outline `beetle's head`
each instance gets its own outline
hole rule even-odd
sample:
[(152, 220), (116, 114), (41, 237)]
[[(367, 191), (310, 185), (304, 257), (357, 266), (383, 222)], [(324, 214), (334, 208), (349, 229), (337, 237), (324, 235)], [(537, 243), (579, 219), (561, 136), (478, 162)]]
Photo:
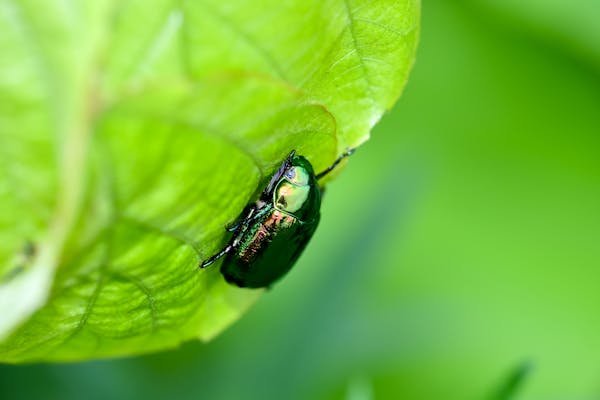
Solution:
[(320, 194), (312, 166), (308, 160), (301, 156), (291, 155), (289, 156), (286, 169), (276, 187), (273, 198), (275, 207), (280, 210), (294, 215), (298, 218), (302, 220), (320, 206)]
[(312, 167), (308, 161), (304, 157), (300, 156), (295, 156), (286, 170), (283, 176), (283, 178), (287, 180), (294, 185), (299, 186), (307, 186), (311, 184), (311, 178), (314, 173)]

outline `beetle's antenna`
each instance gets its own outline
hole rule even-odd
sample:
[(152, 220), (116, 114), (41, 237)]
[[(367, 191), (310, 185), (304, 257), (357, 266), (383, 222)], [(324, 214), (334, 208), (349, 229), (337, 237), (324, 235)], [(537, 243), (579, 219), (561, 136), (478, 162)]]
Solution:
[(222, 257), (230, 251), (231, 251), (232, 247), (231, 245), (228, 245), (218, 253), (209, 258), (201, 263), (198, 267), (203, 269), (209, 266)]
[(334, 163), (325, 170), (320, 173), (316, 175), (316, 179), (319, 180), (321, 179), (336, 168), (341, 161), (345, 158), (353, 154), (355, 150), (353, 147), (345, 152), (339, 157), (334, 162)]
[(271, 178), (271, 179), (266, 187), (263, 191), (261, 198), (268, 199), (273, 190), (275, 186), (288, 168), (292, 166), (293, 159), (297, 151), (292, 150), (284, 161), (283, 161), (278, 170)]

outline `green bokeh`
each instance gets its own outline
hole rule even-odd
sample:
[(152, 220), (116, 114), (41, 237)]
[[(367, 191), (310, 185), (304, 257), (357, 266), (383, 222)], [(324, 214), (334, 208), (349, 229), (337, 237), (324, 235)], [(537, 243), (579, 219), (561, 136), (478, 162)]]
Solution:
[[(534, 13), (503, 7), (501, 13), (492, 2), (431, 0), (424, 3), (422, 40), (415, 69), (402, 100), (376, 128), (371, 141), (359, 150), (324, 198), (322, 225), (297, 267), (233, 327), (209, 344), (190, 343), (175, 351), (132, 359), (64, 365), (0, 366), (0, 398), (113, 399), (242, 399), (388, 398), (393, 399), (493, 399), (519, 367), (526, 365), (528, 371), (516, 399), (594, 399), (600, 397), (600, 165), (600, 73), (591, 40), (577, 41), (583, 31), (600, 38), (599, 27), (573, 26), (572, 36), (564, 23), (555, 31), (541, 29), (545, 22)], [(582, 23), (590, 20), (589, 13), (600, 15), (600, 5), (579, 0)]]

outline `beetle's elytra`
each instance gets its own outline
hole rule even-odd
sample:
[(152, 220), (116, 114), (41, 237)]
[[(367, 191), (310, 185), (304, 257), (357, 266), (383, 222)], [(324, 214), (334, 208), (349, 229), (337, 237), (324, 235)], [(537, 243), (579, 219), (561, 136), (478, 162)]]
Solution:
[(288, 272), (297, 260), (315, 231), (320, 218), (321, 190), (318, 181), (330, 172), (346, 157), (352, 154), (352, 149), (343, 154), (326, 170), (318, 174), (314, 173), (312, 165), (306, 158), (291, 151), (255, 202), (248, 204), (233, 225), (226, 229), (233, 234), (226, 246), (219, 252), (206, 260), (200, 265), (204, 269), (220, 258), (225, 256), (220, 270), (227, 281), (240, 287), (257, 288), (268, 287)]

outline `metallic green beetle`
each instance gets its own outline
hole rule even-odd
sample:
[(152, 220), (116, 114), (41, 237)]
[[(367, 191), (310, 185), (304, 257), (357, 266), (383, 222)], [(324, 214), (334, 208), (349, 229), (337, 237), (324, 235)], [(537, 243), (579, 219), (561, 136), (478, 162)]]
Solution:
[(220, 270), (227, 281), (240, 287), (257, 288), (268, 287), (288, 272), (299, 257), (314, 233), (320, 218), (321, 192), (318, 181), (330, 172), (346, 157), (352, 154), (354, 150), (349, 150), (343, 154), (329, 167), (324, 171), (315, 175), (311, 163), (305, 158), (292, 151), (274, 174), (256, 202), (248, 204), (239, 217), (236, 223), (226, 229), (234, 233), (227, 245), (219, 252), (203, 262), (200, 268), (206, 268), (220, 258), (225, 256)]

